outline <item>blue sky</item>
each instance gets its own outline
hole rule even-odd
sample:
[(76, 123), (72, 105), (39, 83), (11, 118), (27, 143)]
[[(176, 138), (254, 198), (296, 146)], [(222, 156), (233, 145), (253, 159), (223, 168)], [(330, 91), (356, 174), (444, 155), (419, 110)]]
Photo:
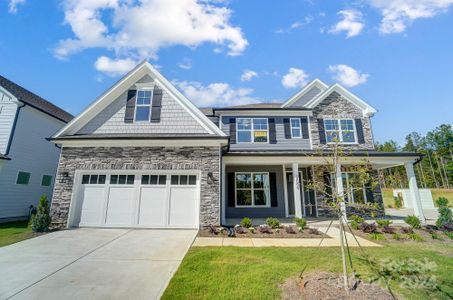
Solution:
[(339, 82), (379, 110), (372, 121), (376, 140), (381, 142), (392, 138), (402, 143), (406, 134), (412, 131), (424, 133), (443, 123), (453, 123), (453, 0), (395, 0), (322, 1), (202, 0), (141, 0), (61, 0), (40, 1), (34, 0), (0, 0), (0, 74), (20, 84), (76, 115), (135, 64), (143, 59), (148, 59), (153, 64), (194, 102), (200, 106), (218, 106), (267, 101), (284, 101), (315, 77), (329, 84)]

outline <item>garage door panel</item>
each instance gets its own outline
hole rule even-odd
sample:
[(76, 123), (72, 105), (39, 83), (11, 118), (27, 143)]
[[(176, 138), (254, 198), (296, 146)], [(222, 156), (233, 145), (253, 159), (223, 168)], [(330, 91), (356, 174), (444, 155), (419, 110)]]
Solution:
[(139, 216), (138, 224), (142, 226), (159, 227), (166, 227), (167, 196), (167, 190), (166, 186), (160, 186), (156, 187), (141, 187), (140, 195)]
[(80, 225), (99, 225), (103, 223), (102, 221), (104, 208), (105, 196), (105, 190), (104, 186), (84, 186), (83, 189), (84, 196), (82, 202), (81, 212), (80, 219)]
[(110, 187), (109, 190), (106, 218), (106, 225), (131, 226), (133, 221), (134, 199), (134, 187)]
[(197, 209), (198, 211), (197, 190), (195, 187), (184, 187), (172, 186), (170, 192), (170, 203), (169, 222), (169, 226), (174, 227), (183, 227), (194, 228), (198, 227), (198, 216)]

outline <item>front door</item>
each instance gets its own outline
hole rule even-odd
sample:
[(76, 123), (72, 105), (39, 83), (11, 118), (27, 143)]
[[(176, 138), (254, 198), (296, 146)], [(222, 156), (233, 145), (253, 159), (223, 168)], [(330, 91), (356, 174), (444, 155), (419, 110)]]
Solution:
[[(317, 209), (315, 195), (315, 191), (307, 188), (306, 187), (309, 181), (311, 181), (312, 175), (310, 166), (309, 168), (301, 168), (299, 175), (302, 181), (300, 192), (301, 192), (302, 210), (303, 216), (312, 217), (317, 217)], [(288, 213), (291, 217), (295, 215), (295, 208), (293, 188), (293, 179), (292, 172), (287, 172), (286, 175), (287, 188), (288, 198)]]
[[(290, 216), (294, 216), (295, 214), (294, 191), (293, 193), (293, 176), (292, 172), (287, 172), (286, 175), (287, 188), (288, 198), (288, 213)], [(300, 191), (301, 191), (301, 204), (303, 208), (303, 196), (302, 192), (303, 186)], [(301, 179), (301, 172), (299, 172), (299, 175)]]

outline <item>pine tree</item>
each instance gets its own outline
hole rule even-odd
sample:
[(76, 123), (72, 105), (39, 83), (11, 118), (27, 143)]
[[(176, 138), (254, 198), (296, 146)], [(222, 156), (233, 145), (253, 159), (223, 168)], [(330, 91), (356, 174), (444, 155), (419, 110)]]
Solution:
[(49, 212), (49, 206), (48, 202), (47, 197), (46, 195), (42, 195), (39, 200), (39, 202), (36, 215), (35, 214), (32, 218), (32, 230), (35, 232), (42, 232), (47, 231), (49, 226), (51, 222), (51, 220)]

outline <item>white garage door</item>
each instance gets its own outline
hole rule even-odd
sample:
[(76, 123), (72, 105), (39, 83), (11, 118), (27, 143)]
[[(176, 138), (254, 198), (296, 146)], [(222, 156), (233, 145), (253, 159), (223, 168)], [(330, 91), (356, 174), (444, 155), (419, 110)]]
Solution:
[(133, 227), (160, 228), (198, 228), (199, 190), (198, 175), (190, 174), (113, 174), (109, 175), (99, 173), (97, 174), (83, 174), (78, 193), (75, 216), (73, 225), (84, 226)]

